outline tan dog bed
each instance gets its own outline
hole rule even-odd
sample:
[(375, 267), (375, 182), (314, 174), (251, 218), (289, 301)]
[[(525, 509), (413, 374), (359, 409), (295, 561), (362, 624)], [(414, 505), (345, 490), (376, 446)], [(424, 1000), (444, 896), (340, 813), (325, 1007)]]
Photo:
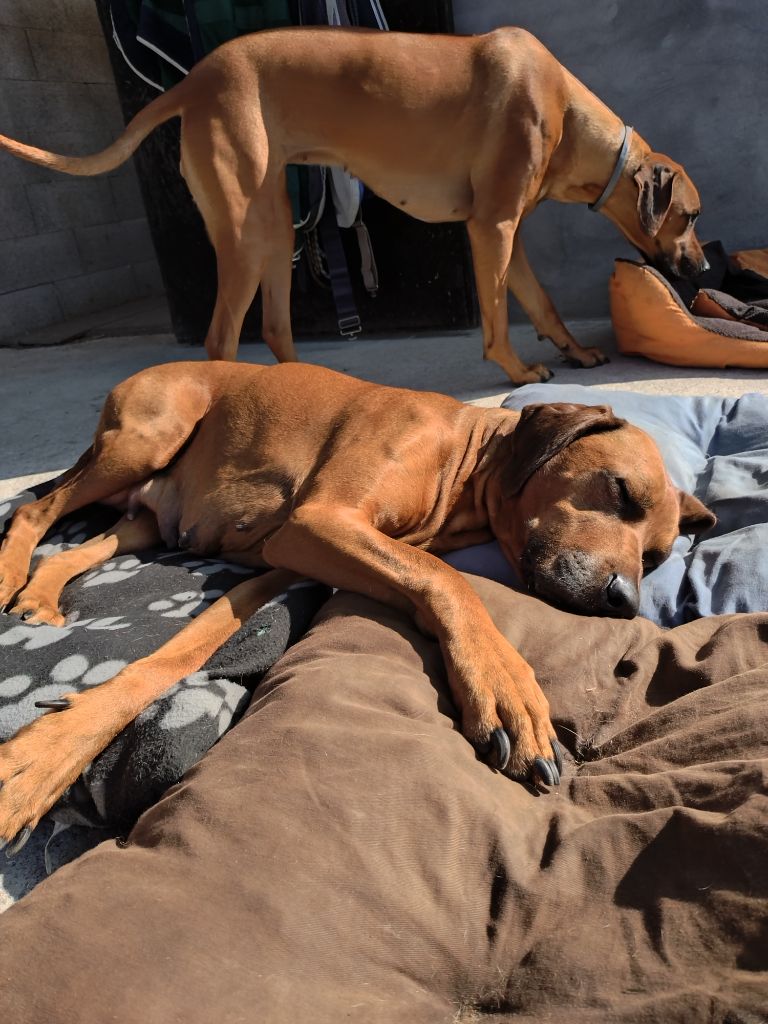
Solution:
[(611, 315), (619, 349), (626, 355), (640, 355), (661, 363), (682, 366), (768, 368), (768, 278), (760, 271), (768, 269), (768, 254), (765, 250), (737, 253), (727, 258), (715, 242), (713, 252), (706, 251), (714, 270), (699, 277), (699, 288), (678, 280), (671, 282), (648, 264), (618, 259), (610, 283)]

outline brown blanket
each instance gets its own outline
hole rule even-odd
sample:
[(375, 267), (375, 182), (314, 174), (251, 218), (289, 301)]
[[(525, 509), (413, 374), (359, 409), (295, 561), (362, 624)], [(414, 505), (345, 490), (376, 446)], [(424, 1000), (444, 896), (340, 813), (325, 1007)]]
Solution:
[(473, 580), (500, 627), (532, 662), (549, 695), (560, 737), (571, 753), (563, 786), (542, 797), (486, 768), (458, 732), (436, 647), (399, 615), (363, 598), (340, 594), (327, 605), (311, 633), (287, 654), (262, 684), (246, 718), (138, 823), (125, 848), (109, 842), (62, 869), (0, 919), (0, 1019), (19, 1024), (177, 1024), (340, 1024), (444, 1024), (477, 1021), (697, 1024), (757, 1024), (768, 1011), (768, 906), (767, 724), (768, 712), (768, 614), (705, 618), (664, 633), (646, 620), (612, 621), (572, 616), (487, 581)]

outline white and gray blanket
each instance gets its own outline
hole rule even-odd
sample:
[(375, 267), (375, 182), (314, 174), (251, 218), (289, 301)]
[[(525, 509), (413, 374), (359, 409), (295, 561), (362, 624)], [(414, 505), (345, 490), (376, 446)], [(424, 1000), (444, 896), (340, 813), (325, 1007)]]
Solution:
[[(152, 653), (211, 603), (253, 571), (230, 563), (195, 557), (188, 553), (155, 551), (111, 559), (68, 585), (63, 596), (66, 626), (34, 625), (7, 614), (0, 615), (0, 743), (43, 712), (34, 706), (35, 702), (77, 692), (108, 680), (127, 664)], [(328, 594), (327, 588), (312, 584), (300, 585), (261, 609), (214, 655), (202, 670), (185, 678), (148, 709), (95, 760), (56, 806), (51, 814), (56, 821), (124, 830), (217, 741), (245, 709), (256, 681), (307, 628), (313, 616)], [(36, 558), (72, 547), (101, 531), (116, 519), (113, 510), (93, 505), (59, 522), (37, 550)], [(35, 497), (30, 492), (0, 503), (0, 530), (17, 506)]]

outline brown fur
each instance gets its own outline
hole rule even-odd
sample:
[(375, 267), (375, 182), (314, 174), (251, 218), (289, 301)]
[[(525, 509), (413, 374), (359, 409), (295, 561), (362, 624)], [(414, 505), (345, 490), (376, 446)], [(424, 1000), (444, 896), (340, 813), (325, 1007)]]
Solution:
[[(69, 709), (37, 719), (0, 748), (0, 841), (34, 825), (82, 770), (135, 716), (181, 677), (197, 669), (258, 607), (303, 575), (407, 609), (440, 644), (465, 735), (479, 745), (502, 727), (511, 740), (510, 774), (536, 776), (536, 759), (552, 762), (554, 735), (545, 698), (530, 667), (498, 632), (481, 602), (461, 575), (434, 555), (495, 538), (533, 588), (588, 613), (627, 614), (605, 605), (606, 582), (619, 573), (637, 587), (647, 552), (663, 558), (680, 528), (702, 529), (715, 519), (697, 500), (672, 488), (655, 445), (647, 435), (613, 416), (609, 407), (537, 406), (523, 413), (467, 406), (449, 397), (377, 386), (317, 367), (297, 365), (267, 367), (210, 362), (151, 367), (122, 383), (107, 397), (93, 445), (47, 496), (17, 509), (0, 551), (0, 605), (34, 622), (63, 623), (58, 601), (65, 582), (109, 557), (150, 547), (162, 536), (169, 545), (273, 571), (247, 581), (219, 600), (149, 658), (128, 666), (106, 684), (69, 698)], [(116, 505), (126, 513), (113, 530), (71, 551), (45, 558), (28, 581), (32, 551), (56, 519), (95, 500)], [(578, 567), (575, 591), (567, 591), (568, 558)], [(632, 507), (623, 504), (623, 489), (632, 495)]]
[[(149, 104), (109, 149), (87, 158), (63, 157), (0, 136), (0, 146), (22, 158), (72, 174), (98, 174), (122, 164), (151, 130), (172, 116), (181, 116), (181, 171), (202, 214), (216, 253), (219, 283), (217, 300), (205, 344), (211, 359), (235, 359), (243, 318), (260, 284), (263, 294), (263, 337), (279, 361), (295, 361), (289, 309), (293, 231), (284, 178), (286, 163), (342, 165), (395, 206), (424, 221), (465, 221), (468, 227), (482, 319), (484, 357), (495, 361), (516, 384), (545, 380), (552, 374), (544, 365), (525, 366), (509, 345), (506, 288), (513, 292), (542, 338), (547, 336), (570, 361), (586, 367), (606, 361), (598, 348), (583, 349), (570, 334), (528, 264), (518, 227), (543, 199), (583, 203), (596, 201), (612, 174), (622, 138), (622, 121), (561, 65), (532, 35), (512, 27), (473, 37), (426, 36), (351, 30), (302, 28), (256, 33), (225, 44), (194, 68), (183, 82)], [(635, 133), (626, 167), (615, 191), (601, 211), (651, 260), (686, 276), (703, 269), (705, 260), (691, 225), (701, 202), (683, 167), (652, 149)]]

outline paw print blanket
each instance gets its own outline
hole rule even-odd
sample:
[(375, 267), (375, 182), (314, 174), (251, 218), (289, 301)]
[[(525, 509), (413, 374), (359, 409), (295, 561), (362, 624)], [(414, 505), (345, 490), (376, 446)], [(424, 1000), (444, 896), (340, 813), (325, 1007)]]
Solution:
[[(42, 713), (34, 703), (104, 683), (126, 665), (155, 651), (208, 605), (253, 572), (239, 566), (178, 552), (155, 551), (110, 560), (67, 586), (62, 605), (68, 621), (64, 627), (30, 624), (8, 614), (0, 614), (0, 743)], [(125, 829), (216, 742), (246, 708), (255, 682), (304, 631), (329, 592), (321, 586), (300, 585), (261, 609), (202, 669), (181, 681), (126, 729), (88, 769), (51, 813), (57, 822)], [(80, 544), (115, 521), (114, 511), (93, 505), (58, 523), (37, 550), (37, 558)], [(17, 506), (36, 497), (31, 491), (0, 503), (0, 531)]]

